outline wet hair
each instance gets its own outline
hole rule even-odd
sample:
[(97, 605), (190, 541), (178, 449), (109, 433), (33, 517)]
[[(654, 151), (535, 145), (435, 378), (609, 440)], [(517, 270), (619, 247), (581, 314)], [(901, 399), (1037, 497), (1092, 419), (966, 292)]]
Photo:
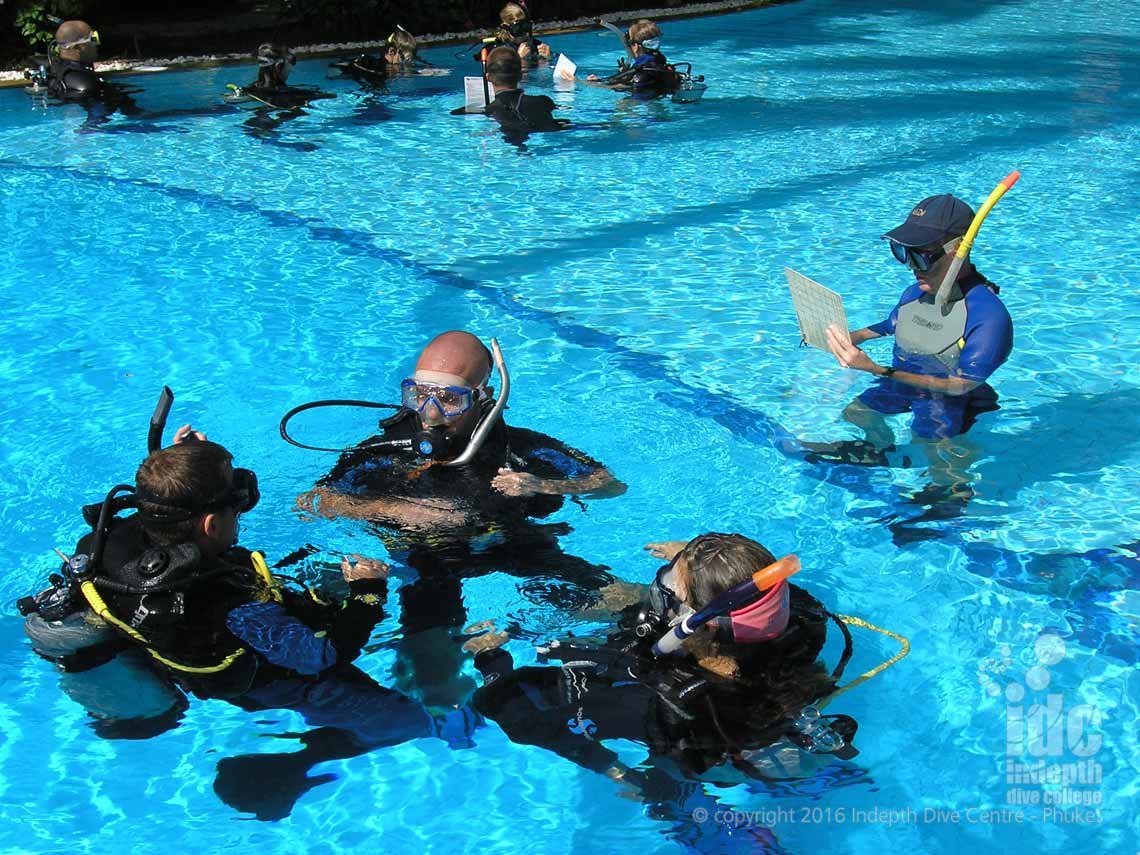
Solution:
[(509, 2), (502, 7), (499, 14), (501, 23), (505, 25), (513, 24), (522, 21), (527, 20), (528, 16), (526, 11), (520, 4)]
[(640, 44), (647, 40), (654, 38), (660, 38), (662, 34), (657, 24), (649, 19), (639, 19), (630, 26), (628, 33), (630, 43)]
[(262, 62), (259, 68), (256, 86), (270, 89), (284, 87), (296, 61), (294, 54), (287, 46), (281, 43), (267, 43), (260, 44), (255, 54), (259, 60), (273, 60), (269, 63)]
[(194, 514), (188, 519), (162, 523), (158, 518), (172, 507), (181, 508), (206, 507), (214, 498), (226, 493), (233, 486), (232, 455), (222, 445), (207, 441), (187, 441), (157, 451), (149, 455), (138, 468), (135, 479), (140, 514), (145, 532), (160, 546), (186, 542), (192, 539), (199, 514)]
[(757, 571), (775, 562), (775, 558), (764, 546), (739, 534), (706, 533), (688, 542), (680, 554), (687, 566), (688, 603), (696, 609), (702, 608), (716, 597), (738, 584), (747, 580)]
[(393, 50), (399, 55), (401, 62), (410, 62), (416, 59), (418, 48), (417, 40), (410, 32), (398, 27), (387, 39), (386, 51)]
[(488, 77), (494, 85), (516, 89), (521, 78), (522, 68), (521, 60), (514, 48), (506, 46), (500, 46), (493, 49), (488, 55), (486, 68)]

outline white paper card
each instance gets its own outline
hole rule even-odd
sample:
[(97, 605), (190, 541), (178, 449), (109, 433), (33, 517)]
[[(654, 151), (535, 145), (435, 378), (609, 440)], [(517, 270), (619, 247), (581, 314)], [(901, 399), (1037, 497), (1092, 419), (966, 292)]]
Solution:
[(826, 334), (828, 326), (834, 324), (850, 342), (849, 331), (842, 298), (839, 294), (789, 268), (784, 269), (790, 289), (803, 340), (810, 346), (829, 352)]
[(553, 71), (553, 79), (558, 80), (574, 81), (577, 67), (564, 53), (559, 55), (557, 62)]
[(489, 105), (488, 97), (493, 100), (495, 94), (493, 85), (488, 81), (484, 90), (484, 77), (479, 76), (475, 77), (464, 77), (465, 111), (470, 112), (483, 112), (485, 107)]

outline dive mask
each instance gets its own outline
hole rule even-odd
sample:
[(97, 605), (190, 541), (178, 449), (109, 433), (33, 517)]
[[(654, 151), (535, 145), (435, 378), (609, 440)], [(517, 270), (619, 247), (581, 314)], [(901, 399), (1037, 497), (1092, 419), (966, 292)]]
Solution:
[(159, 509), (146, 511), (145, 515), (156, 522), (165, 523), (179, 522), (204, 514), (230, 508), (238, 515), (246, 513), (253, 509), (258, 503), (260, 496), (256, 474), (249, 469), (234, 468), (232, 484), (222, 493), (203, 502), (190, 504), (173, 503), (167, 499), (154, 498), (141, 491), (136, 493), (139, 500)]
[(642, 47), (651, 51), (656, 51), (660, 48), (661, 40), (659, 37), (654, 37), (641, 42)]
[(65, 43), (61, 43), (57, 44), (58, 49), (62, 50), (71, 49), (89, 43), (100, 46), (100, 38), (97, 31), (93, 30), (87, 36)]
[(407, 378), (401, 382), (402, 403), (404, 407), (418, 414), (422, 415), (429, 404), (433, 403), (442, 415), (450, 419), (467, 413), (480, 397), (480, 389), (455, 385), (443, 385)]
[(915, 270), (919, 272), (926, 272), (940, 259), (948, 252), (945, 246), (938, 249), (924, 250), (906, 246), (894, 240), (889, 240), (890, 248), (895, 259), (901, 263), (908, 264)]

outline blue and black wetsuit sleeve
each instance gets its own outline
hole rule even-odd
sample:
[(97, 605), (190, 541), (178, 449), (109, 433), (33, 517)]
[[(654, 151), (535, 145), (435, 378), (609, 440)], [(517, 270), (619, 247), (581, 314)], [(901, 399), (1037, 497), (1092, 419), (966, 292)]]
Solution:
[(603, 464), (582, 452), (550, 436), (526, 429), (511, 427), (509, 437), (511, 453), (524, 461), (526, 471), (541, 477), (573, 480), (587, 477), (604, 468)]
[(386, 580), (361, 580), (350, 583), (350, 597), (340, 607), (334, 607), (326, 628), (315, 628), (276, 602), (245, 603), (231, 610), (226, 617), (227, 630), (271, 664), (305, 675), (315, 675), (338, 663), (346, 663), (355, 659), (382, 616), (387, 590)]
[(959, 375), (972, 381), (983, 382), (1008, 359), (1013, 347), (1013, 327), (1011, 317), (1001, 300), (988, 289), (980, 286), (974, 286), (965, 297), (968, 314), (963, 346), (959, 357), (958, 370)]

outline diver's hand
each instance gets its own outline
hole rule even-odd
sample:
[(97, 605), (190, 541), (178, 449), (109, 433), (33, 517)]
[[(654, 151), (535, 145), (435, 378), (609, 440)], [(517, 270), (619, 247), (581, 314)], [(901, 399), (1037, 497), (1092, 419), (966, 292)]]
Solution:
[(173, 439), (173, 444), (180, 444), (187, 441), (207, 441), (207, 435), (203, 432), (194, 430), (190, 424), (180, 426), (175, 432)]
[(354, 554), (341, 558), (341, 572), (346, 582), (352, 582), (362, 580), (374, 580), (387, 579), (390, 572), (390, 566), (384, 562)]
[(829, 349), (842, 367), (862, 371), (874, 373), (879, 366), (873, 361), (859, 348), (844, 337), (836, 325), (828, 325), (827, 334), (827, 340)]
[(545, 43), (540, 43), (538, 47), (538, 53), (540, 57), (547, 60), (551, 59), (552, 53), (550, 46)]
[(648, 552), (654, 557), (668, 561), (672, 561), (681, 551), (687, 544), (688, 541), (680, 540), (675, 540), (671, 541), (653, 542), (645, 544), (643, 549)]
[(588, 81), (597, 81), (598, 79), (597, 75), (595, 74), (589, 74), (586, 79)]
[(520, 59), (524, 59), (531, 54), (531, 50), (528, 43), (524, 42), (519, 45), (517, 51)]
[(519, 497), (538, 495), (547, 492), (544, 479), (525, 472), (518, 472), (501, 467), (491, 484), (494, 489), (508, 496)]

